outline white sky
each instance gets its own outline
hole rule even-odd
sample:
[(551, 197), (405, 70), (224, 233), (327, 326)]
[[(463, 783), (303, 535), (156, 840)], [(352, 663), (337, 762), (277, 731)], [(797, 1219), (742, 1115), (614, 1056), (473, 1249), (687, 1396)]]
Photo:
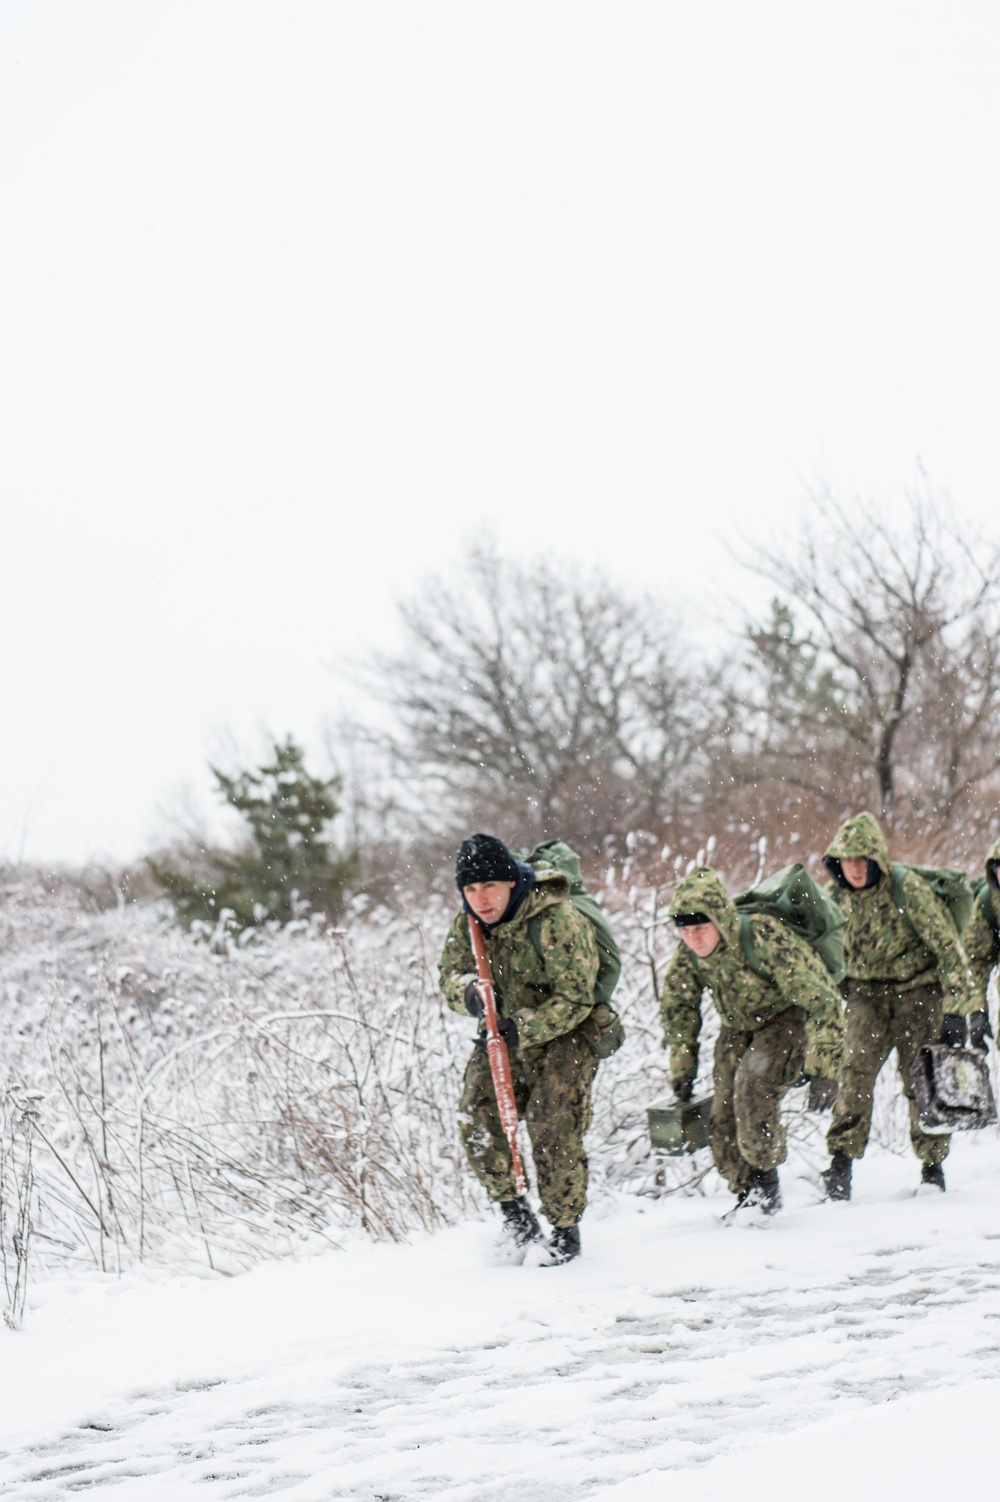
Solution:
[(0, 641), (0, 855), (64, 861), (138, 855), (160, 831), (157, 813), (185, 780), (207, 791), (205, 760), (226, 733), (254, 751), (264, 724), (314, 743), (346, 694), (329, 664), (391, 635), (393, 601), (487, 525), (508, 552), (570, 555), (680, 602), (731, 593), (735, 575), (710, 539), (735, 535), (753, 514), (769, 541), (792, 531), (810, 483), (885, 500), (925, 472), (985, 527), (995, 511), (1000, 325), (1000, 12), (994, 4), (543, 3), (250, 3), (246, 0), (0, 3)]

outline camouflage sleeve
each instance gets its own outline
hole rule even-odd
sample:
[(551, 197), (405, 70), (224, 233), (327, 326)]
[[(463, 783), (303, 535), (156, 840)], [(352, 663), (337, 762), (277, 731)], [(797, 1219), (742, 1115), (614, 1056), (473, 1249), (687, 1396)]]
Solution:
[(476, 978), (476, 969), (466, 915), (462, 912), (456, 915), (449, 929), (439, 963), (440, 988), (450, 1009), (459, 1014), (467, 1015), (464, 999), (465, 991), (469, 981)]
[(966, 1016), (978, 1006), (973, 986), (972, 975), (962, 943), (942, 903), (924, 879), (908, 869), (903, 880), (902, 891), (907, 919), (919, 937), (936, 958), (938, 981), (944, 994), (944, 1013)]
[(839, 1079), (842, 1065), (844, 1031), (841, 998), (838, 987), (821, 959), (811, 945), (778, 920), (762, 916), (752, 918), (754, 951), (759, 962), (773, 978), (775, 984), (789, 1004), (801, 1008), (806, 1014), (807, 1049), (806, 1071), (830, 1079)]
[(687, 948), (682, 942), (678, 947), (667, 970), (660, 1003), (660, 1010), (665, 1042), (670, 1052), (670, 1070), (672, 1079), (693, 1078), (697, 1075), (699, 1050), (698, 1041), (702, 1023), (701, 1005), (705, 982)]
[(977, 1008), (989, 1009), (986, 995), (989, 978), (998, 959), (998, 945), (996, 931), (988, 920), (978, 899), (974, 906), (972, 916), (962, 936), (962, 942), (969, 962)]
[(567, 902), (559, 902), (542, 911), (538, 921), (538, 941), (544, 963), (546, 980), (552, 988), (551, 996), (533, 1009), (523, 1008), (514, 1012), (513, 1017), (518, 1029), (520, 1048), (539, 1046), (576, 1029), (590, 1014), (594, 1006), (594, 990), (599, 967), (599, 955), (592, 925)]

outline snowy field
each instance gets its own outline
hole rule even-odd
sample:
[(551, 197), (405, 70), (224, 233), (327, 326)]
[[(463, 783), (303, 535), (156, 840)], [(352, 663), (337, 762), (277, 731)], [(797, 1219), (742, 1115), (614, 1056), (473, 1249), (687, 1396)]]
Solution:
[(819, 1205), (813, 1168), (793, 1163), (785, 1171), (786, 1210), (766, 1228), (733, 1230), (718, 1224), (730, 1196), (606, 1199), (584, 1219), (584, 1259), (560, 1270), (492, 1265), (490, 1226), (476, 1220), (396, 1246), (355, 1242), (345, 1250), (261, 1265), (240, 1277), (95, 1273), (33, 1285), (24, 1331), (0, 1335), (0, 1400), (6, 1437), (0, 1449), (0, 1494), (33, 1502), (87, 1494), (140, 1502), (270, 1497), (308, 1502), (432, 1498), (455, 1502), (643, 1502), (662, 1497), (872, 1498), (964, 1495), (996, 1476), (995, 1415), (1000, 1393), (1000, 1142), (991, 1134), (957, 1140), (948, 1166), (949, 1193), (913, 1192), (919, 1169), (912, 1158), (877, 1150), (859, 1166), (851, 1205)]

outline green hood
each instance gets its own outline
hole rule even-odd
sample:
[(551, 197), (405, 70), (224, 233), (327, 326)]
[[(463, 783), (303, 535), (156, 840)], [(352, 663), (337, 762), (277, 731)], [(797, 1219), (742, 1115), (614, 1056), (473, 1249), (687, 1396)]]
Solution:
[(862, 812), (844, 823), (826, 851), (824, 859), (828, 867), (830, 861), (862, 858), (874, 860), (887, 878), (891, 873), (891, 863), (885, 837), (878, 822), (870, 812)]
[(705, 913), (718, 928), (725, 943), (731, 946), (738, 946), (740, 922), (738, 910), (730, 897), (720, 876), (711, 868), (703, 867), (686, 876), (678, 885), (669, 909), (669, 917), (687, 913)]

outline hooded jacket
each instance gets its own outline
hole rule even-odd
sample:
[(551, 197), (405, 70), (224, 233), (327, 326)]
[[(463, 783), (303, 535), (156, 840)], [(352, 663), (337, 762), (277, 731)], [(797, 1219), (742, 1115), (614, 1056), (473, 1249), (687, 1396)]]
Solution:
[[(905, 912), (898, 909), (892, 890), (892, 867), (884, 834), (872, 813), (863, 812), (846, 821), (829, 846), (824, 859), (832, 877), (827, 889), (848, 918), (844, 935), (847, 979), (853, 981), (889, 984), (900, 993), (926, 986), (938, 986), (944, 995), (944, 1013), (965, 1015), (973, 1009), (972, 979), (965, 950), (945, 908), (926, 881), (913, 870), (906, 870), (902, 884)], [(860, 889), (851, 888), (840, 870), (841, 860), (862, 858), (874, 861), (880, 875), (875, 885)]]
[(790, 1008), (799, 1007), (807, 1014), (807, 1067), (835, 1080), (840, 1074), (843, 1030), (839, 990), (813, 947), (778, 920), (764, 914), (749, 917), (756, 960), (773, 980), (759, 975), (749, 966), (740, 941), (741, 917), (718, 874), (707, 866), (692, 873), (679, 883), (669, 910), (670, 915), (705, 913), (720, 931), (720, 942), (710, 956), (701, 960), (681, 941), (667, 970), (661, 1001), (661, 1019), (670, 1056), (671, 1076), (675, 1078), (696, 1076), (703, 991), (709, 989), (723, 1025), (737, 1031), (754, 1032)]
[(985, 864), (986, 884), (993, 916), (991, 925), (977, 896), (970, 920), (963, 935), (963, 944), (968, 957), (972, 974), (976, 1008), (988, 1010), (987, 989), (990, 974), (1000, 959), (1000, 888), (997, 879), (997, 865), (1000, 861), (1000, 839), (998, 839), (988, 853)]
[[(541, 1046), (585, 1023), (593, 1008), (599, 958), (593, 926), (569, 903), (570, 881), (560, 870), (537, 869), (533, 887), (511, 918), (484, 930), (485, 945), (497, 994), (498, 1014), (516, 1022), (521, 1050)], [(477, 973), (465, 911), (455, 916), (447, 935), (439, 964), (440, 987), (451, 1010), (466, 1016), (465, 990)], [(527, 924), (537, 916), (537, 949)]]

